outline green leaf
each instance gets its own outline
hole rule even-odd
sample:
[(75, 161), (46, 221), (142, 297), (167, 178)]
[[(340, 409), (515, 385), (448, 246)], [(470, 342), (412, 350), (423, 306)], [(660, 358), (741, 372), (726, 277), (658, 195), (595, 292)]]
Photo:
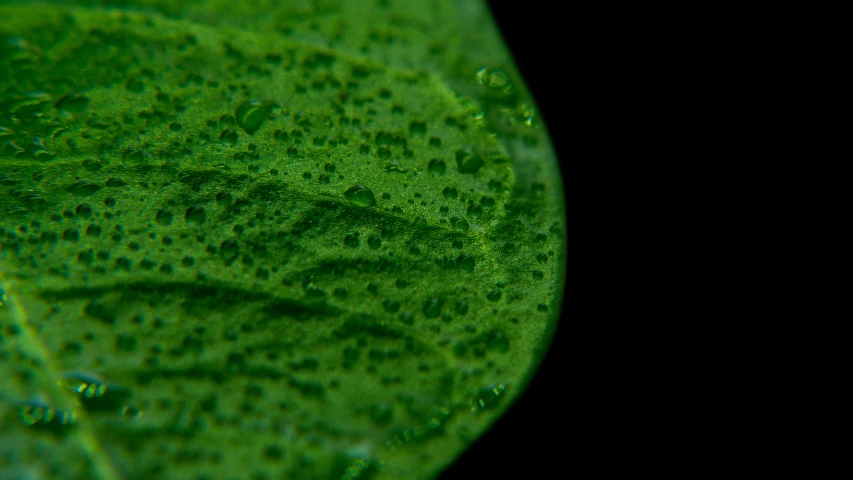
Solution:
[(0, 5), (0, 12), (0, 394), (0, 467), (14, 478), (121, 479), (423, 479), (435, 477), (492, 424), (524, 389), (548, 346), (557, 321), (565, 264), (565, 225), (560, 177), (547, 133), (484, 5), (471, 2), (251, 2), (138, 0)]

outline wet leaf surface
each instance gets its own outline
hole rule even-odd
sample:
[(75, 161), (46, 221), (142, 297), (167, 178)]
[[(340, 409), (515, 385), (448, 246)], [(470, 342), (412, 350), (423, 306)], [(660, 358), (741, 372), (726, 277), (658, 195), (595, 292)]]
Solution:
[(0, 142), (0, 466), (14, 478), (123, 479), (432, 479), (493, 423), (526, 385), (549, 343), (557, 318), (563, 282), (565, 225), (559, 174), (547, 134), (484, 6), (474, 3), (298, 2), (169, 2), (151, 1), (0, 5)]

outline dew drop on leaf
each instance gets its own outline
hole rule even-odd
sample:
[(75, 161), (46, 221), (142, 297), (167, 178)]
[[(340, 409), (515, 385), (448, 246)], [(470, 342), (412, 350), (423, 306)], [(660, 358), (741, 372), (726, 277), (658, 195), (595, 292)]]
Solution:
[(443, 175), (446, 169), (446, 165), (444, 161), (436, 159), (434, 159), (429, 162), (428, 167), (428, 172), (435, 175)]
[(89, 105), (90, 99), (84, 95), (78, 94), (70, 94), (63, 97), (56, 103), (56, 109), (68, 112), (79, 113), (85, 111)]
[(259, 100), (253, 100), (240, 105), (236, 110), (235, 115), (237, 124), (250, 135), (255, 133), (269, 116), (276, 106), (274, 102)]
[(345, 198), (350, 202), (355, 205), (367, 207), (376, 205), (375, 197), (372, 191), (366, 187), (361, 185), (357, 185), (350, 188), (344, 192)]
[(162, 226), (167, 226), (171, 225), (173, 217), (171, 212), (167, 210), (161, 210), (157, 212), (155, 219), (157, 223)]
[(463, 150), (461, 150), (456, 153), (456, 161), (459, 172), (465, 174), (473, 174), (478, 172), (483, 167), (484, 163), (480, 156)]
[(238, 141), (238, 135), (236, 131), (232, 129), (228, 129), (223, 131), (222, 131), (219, 137), (221, 144), (226, 147), (231, 147), (235, 145)]

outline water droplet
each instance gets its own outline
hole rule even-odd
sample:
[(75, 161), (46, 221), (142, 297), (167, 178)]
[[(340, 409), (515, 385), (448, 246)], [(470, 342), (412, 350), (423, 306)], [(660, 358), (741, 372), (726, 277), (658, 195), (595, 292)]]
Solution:
[(393, 410), (391, 406), (386, 404), (375, 404), (370, 407), (370, 417), (372, 422), (377, 425), (387, 425), (392, 421), (393, 417)]
[(372, 236), (368, 238), (368, 244), (369, 248), (374, 249), (374, 250), (380, 248), (380, 247), (382, 243), (379, 237), (375, 236)]
[(20, 153), (24, 152), (24, 149), (19, 146), (12, 140), (7, 140), (3, 149), (4, 152), (11, 156), (15, 156)]
[(205, 222), (206, 216), (204, 209), (200, 207), (196, 206), (191, 206), (186, 210), (185, 215), (185, 220), (189, 223), (195, 225), (200, 225)]
[(476, 72), (475, 78), (478, 84), (487, 86), (489, 89), (500, 97), (506, 97), (513, 93), (513, 88), (510, 82), (509, 77), (506, 72), (498, 68), (492, 69), (484, 67)]
[(474, 258), (466, 254), (462, 254), (457, 257), (456, 262), (457, 267), (466, 272), (473, 272), (475, 266), (475, 262)]
[(90, 205), (84, 203), (79, 205), (75, 209), (75, 213), (82, 218), (87, 219), (92, 216), (92, 209)]
[(78, 401), (89, 411), (117, 411), (127, 405), (127, 401), (131, 395), (130, 389), (123, 386), (108, 384), (94, 376), (80, 372), (72, 372), (64, 375), (60, 383), (67, 390), (74, 393)]
[(19, 68), (31, 65), (37, 60), (39, 51), (34, 48), (25, 40), (19, 36), (11, 35), (6, 35), (3, 44), (4, 54), (4, 62), (8, 61), (9, 65), (14, 68)]
[(220, 205), (226, 206), (231, 204), (232, 200), (232, 196), (230, 192), (221, 192), (217, 194), (216, 199), (217, 203)]
[(161, 210), (156, 213), (155, 219), (157, 223), (163, 226), (167, 226), (171, 224), (173, 217), (172, 213), (166, 210)]
[(492, 289), (488, 291), (486, 296), (489, 301), (497, 301), (501, 298), (502, 294), (502, 292), (498, 289)]
[(481, 67), (475, 74), (475, 78), (478, 84), (485, 84), (488, 80), (489, 72), (488, 68), (484, 67)]
[(281, 142), (285, 142), (288, 141), (288, 134), (285, 130), (279, 129), (281, 130), (276, 130), (274, 133), (274, 137), (277, 141)]
[(359, 242), (359, 237), (357, 233), (353, 233), (355, 234), (348, 234), (344, 239), (344, 245), (351, 248), (355, 248), (359, 246), (360, 240)]
[(50, 158), (55, 155), (49, 151), (48, 151), (43, 138), (38, 137), (34, 137), (28, 147), (28, 152), (31, 157), (38, 159), (43, 159)]
[(474, 408), (484, 410), (496, 407), (500, 402), (504, 395), (505, 385), (501, 384), (497, 384), (482, 388), (478, 393)]
[(225, 240), (220, 246), (220, 254), (225, 261), (228, 262), (232, 261), (238, 256), (239, 252), (239, 248), (237, 242), (230, 240)]
[(305, 287), (306, 296), (314, 298), (319, 298), (323, 297), (327, 295), (326, 291), (323, 290), (317, 287), (312, 283), (308, 283)]
[(273, 102), (258, 100), (253, 100), (239, 106), (236, 111), (235, 117), (238, 125), (251, 135), (260, 128), (263, 123), (270, 115), (274, 108), (279, 106)]
[(424, 315), (428, 318), (434, 318), (438, 316), (441, 312), (442, 302), (439, 298), (432, 298), (427, 301), (423, 309)]
[(465, 174), (472, 174), (478, 172), (484, 163), (481, 157), (470, 152), (462, 150), (456, 152), (456, 160), (459, 172)]
[(220, 135), (220, 141), (223, 146), (230, 147), (235, 145), (238, 141), (238, 135), (236, 131), (232, 129), (225, 129)]
[(68, 229), (63, 232), (63, 239), (69, 241), (75, 242), (79, 241), (79, 232), (75, 229)]
[(343, 367), (346, 369), (352, 368), (352, 367), (357, 361), (359, 357), (359, 352), (357, 348), (351, 346), (347, 346), (344, 350), (343, 357)]
[(88, 97), (78, 94), (70, 94), (63, 97), (57, 102), (56, 107), (59, 110), (76, 113), (82, 112), (86, 110), (90, 101)]
[(489, 160), (493, 163), (498, 164), (502, 163), (506, 163), (510, 161), (510, 159), (505, 153), (501, 152), (491, 152), (489, 155)]
[(145, 84), (141, 80), (137, 78), (131, 78), (126, 82), (125, 87), (130, 91), (135, 93), (139, 93), (143, 92), (145, 88)]
[(509, 341), (505, 334), (499, 331), (494, 331), (490, 333), (487, 342), (487, 348), (492, 351), (502, 353), (506, 352), (509, 348)]
[(502, 70), (498, 69), (494, 69), (489, 74), (487, 83), (491, 88), (500, 89), (505, 87), (509, 85), (509, 79), (507, 74)]
[(125, 161), (137, 163), (143, 162), (145, 159), (145, 154), (141, 151), (135, 148), (131, 148), (126, 150), (123, 154), (123, 160)]
[(467, 303), (468, 302), (461, 301), (457, 301), (456, 304), (455, 308), (455, 312), (460, 315), (464, 315), (467, 314), (469, 307)]
[(77, 415), (75, 412), (58, 409), (51, 407), (45, 403), (37, 400), (22, 403), (18, 407), (18, 412), (19, 420), (25, 425), (34, 428), (48, 430), (58, 434), (62, 432), (69, 427), (73, 426), (77, 420)]
[(454, 188), (450, 187), (446, 187), (442, 192), (445, 198), (450, 199), (456, 199), (458, 194), (457, 190)]
[(393, 137), (390, 133), (384, 132), (380, 132), (376, 134), (375, 143), (380, 146), (389, 146), (393, 144)]
[(400, 319), (401, 323), (405, 324), (410, 326), (414, 324), (414, 317), (411, 312), (406, 311), (400, 314)]
[(398, 163), (396, 162), (392, 162), (387, 164), (383, 167), (384, 171), (390, 173), (406, 173), (407, 169)]
[(75, 182), (66, 189), (73, 194), (80, 196), (88, 196), (93, 194), (102, 188), (98, 185), (84, 180), (79, 181)]
[(429, 162), (428, 167), (428, 172), (435, 175), (443, 175), (446, 169), (446, 165), (444, 161), (436, 159), (434, 159)]
[(20, 97), (14, 98), (10, 103), (4, 102), (7, 106), (7, 112), (11, 113), (16, 117), (25, 122), (33, 122), (43, 117), (52, 106), (52, 98), (49, 94), (42, 92), (29, 92)]
[(101, 163), (90, 158), (86, 158), (88, 159), (83, 160), (82, 165), (87, 171), (94, 172), (100, 170), (103, 166)]
[(353, 204), (366, 207), (369, 206), (375, 206), (376, 202), (374, 194), (368, 187), (357, 185), (348, 189), (343, 195)]
[(467, 221), (458, 217), (454, 217), (450, 219), (451, 226), (456, 229), (462, 231), (468, 231), (469, 225)]
[(410, 125), (410, 133), (414, 135), (423, 135), (426, 131), (426, 126), (425, 122), (419, 121), (413, 121)]
[(126, 185), (126, 182), (118, 178), (110, 177), (106, 182), (106, 186), (109, 187), (114, 188), (121, 187)]
[(276, 461), (280, 460), (284, 455), (284, 448), (278, 445), (267, 445), (264, 450), (264, 457), (269, 460)]
[(46, 202), (40, 195), (33, 193), (20, 197), (20, 201), (31, 207), (35, 205), (42, 205)]
[(386, 312), (391, 313), (396, 313), (402, 307), (399, 301), (392, 299), (386, 299), (381, 302)]

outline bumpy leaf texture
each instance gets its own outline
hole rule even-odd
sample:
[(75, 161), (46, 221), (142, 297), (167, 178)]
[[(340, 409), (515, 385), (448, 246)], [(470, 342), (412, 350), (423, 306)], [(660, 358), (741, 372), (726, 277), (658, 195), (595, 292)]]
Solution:
[(483, 3), (464, 1), (253, 1), (83, 0), (63, 2), (0, 2), (0, 16), (0, 470), (3, 478), (122, 479), (432, 479), (495, 421), (527, 384), (550, 342), (559, 313), (565, 264), (565, 222), (559, 171), (547, 133)]

